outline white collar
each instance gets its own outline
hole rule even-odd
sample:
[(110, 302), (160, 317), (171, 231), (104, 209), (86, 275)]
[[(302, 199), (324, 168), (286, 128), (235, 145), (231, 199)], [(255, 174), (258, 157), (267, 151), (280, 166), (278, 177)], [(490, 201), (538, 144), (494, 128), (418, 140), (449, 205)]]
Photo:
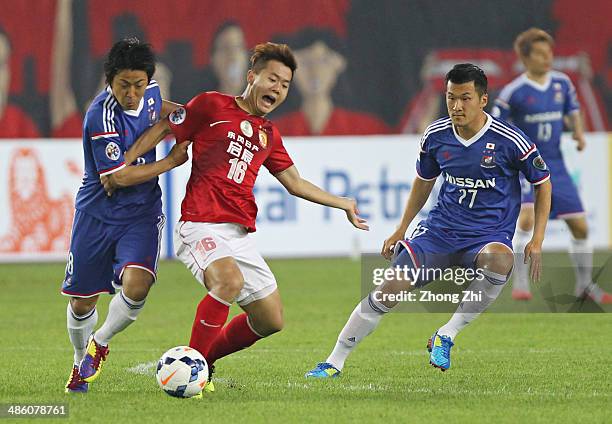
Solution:
[(480, 139), (484, 133), (488, 130), (493, 120), (493, 119), (488, 113), (484, 112), (487, 118), (484, 126), (473, 136), (467, 141), (458, 134), (454, 125), (452, 127), (455, 137), (460, 143), (466, 147), (468, 147)]
[(144, 95), (140, 100), (138, 108), (135, 110), (124, 110), (124, 113), (127, 115), (134, 117), (138, 117), (143, 108), (144, 102)]
[[(125, 114), (134, 117), (138, 117), (143, 108), (144, 104), (144, 95), (140, 100), (138, 108), (135, 110), (124, 110), (121, 106), (117, 100), (117, 103), (121, 109), (122, 109)], [(110, 85), (107, 85), (106, 90), (107, 92), (112, 94), (114, 98), (114, 94), (112, 92)]]
[(536, 90), (544, 92), (548, 89), (551, 83), (552, 78), (550, 73), (549, 71), (546, 75), (544, 83), (541, 84), (529, 78), (525, 72), (522, 76), (524, 82), (529, 85), (536, 89)]

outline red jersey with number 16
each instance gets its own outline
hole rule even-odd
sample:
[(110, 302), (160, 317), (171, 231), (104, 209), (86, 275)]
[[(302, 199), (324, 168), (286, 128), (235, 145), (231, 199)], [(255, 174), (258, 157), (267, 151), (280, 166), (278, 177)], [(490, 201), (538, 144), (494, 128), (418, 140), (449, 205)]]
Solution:
[(251, 232), (255, 231), (255, 223), (257, 212), (253, 189), (260, 167), (264, 166), (274, 175), (288, 168), (294, 164), (285, 149), (279, 132), (270, 120), (249, 114), (238, 106), (234, 97), (215, 92), (205, 92), (195, 97), (184, 106), (171, 113), (169, 117), (170, 126), (178, 143), (187, 140), (192, 140), (192, 169), (181, 208), (181, 220), (186, 221), (242, 224)]

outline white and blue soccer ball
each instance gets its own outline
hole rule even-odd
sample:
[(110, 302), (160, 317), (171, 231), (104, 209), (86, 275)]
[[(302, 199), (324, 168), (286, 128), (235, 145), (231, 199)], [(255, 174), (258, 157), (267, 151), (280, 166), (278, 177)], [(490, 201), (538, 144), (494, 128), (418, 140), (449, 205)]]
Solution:
[(206, 361), (202, 355), (196, 350), (187, 346), (179, 346), (170, 349), (162, 355), (158, 363), (156, 373), (156, 378), (159, 385), (168, 395), (181, 398), (189, 398), (200, 393), (208, 381), (209, 371)]

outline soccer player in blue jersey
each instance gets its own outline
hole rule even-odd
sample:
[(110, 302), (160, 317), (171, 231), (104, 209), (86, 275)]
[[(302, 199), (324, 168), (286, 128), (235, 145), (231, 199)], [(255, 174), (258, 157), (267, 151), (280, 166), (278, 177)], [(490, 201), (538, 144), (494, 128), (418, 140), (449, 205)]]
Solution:
[[(525, 256), (531, 260), (531, 272), (534, 279), (539, 279), (541, 248), (550, 207), (551, 185), (549, 181), (549, 172), (536, 147), (520, 130), (487, 114), (484, 110), (488, 100), (486, 76), (480, 68), (471, 64), (457, 64), (446, 76), (446, 100), (449, 117), (435, 121), (425, 130), (417, 163), (417, 172), (402, 219), (396, 231), (384, 241), (381, 255), (393, 261), (391, 266), (423, 271), (419, 274), (407, 273), (388, 278), (357, 305), (340, 334), (332, 352), (326, 360), (307, 373), (306, 377), (326, 378), (339, 376), (346, 359), (360, 341), (375, 329), (383, 316), (399, 303), (394, 296), (424, 287), (435, 273), (429, 270), (447, 270), (455, 265), (474, 270), (475, 277), (466, 290), (479, 295), (479, 300), (462, 302), (448, 323), (437, 330), (429, 340), (430, 364), (444, 371), (450, 367), (450, 351), (457, 333), (488, 307), (500, 293), (512, 270), (514, 259), (511, 242), (520, 208), (520, 191), (519, 172), (535, 186), (535, 224), (533, 237), (525, 249)], [(410, 224), (425, 204), (439, 175), (443, 180), (436, 204), (425, 220), (420, 222), (409, 239), (404, 238)]]
[[(515, 51), (527, 70), (507, 85), (496, 99), (492, 114), (501, 119), (511, 121), (525, 133), (537, 146), (550, 169), (553, 189), (550, 219), (564, 219), (571, 233), (570, 255), (574, 264), (576, 278), (575, 293), (577, 297), (588, 296), (598, 303), (612, 304), (612, 295), (606, 293), (592, 281), (592, 263), (593, 249), (588, 240), (588, 227), (583, 206), (575, 186), (564, 164), (560, 144), (565, 118), (570, 121), (578, 151), (584, 150), (585, 142), (579, 104), (574, 87), (568, 76), (552, 69), (554, 39), (546, 32), (537, 28), (531, 28), (518, 35), (514, 44)], [(522, 206), (514, 241), (517, 257), (512, 296), (518, 300), (528, 300), (532, 297), (526, 268), (521, 259), (521, 253), (531, 235), (534, 219), (532, 187), (528, 184), (523, 184)]]
[[(162, 213), (161, 190), (157, 181), (158, 175), (187, 161), (186, 143), (174, 147), (166, 158), (156, 162), (155, 150), (145, 154), (133, 162), (125, 160), (124, 154), (143, 132), (180, 105), (162, 100), (159, 87), (152, 77), (155, 70), (155, 56), (150, 46), (133, 38), (120, 41), (113, 45), (104, 64), (104, 70), (108, 87), (94, 99), (87, 112), (83, 126), (83, 141), (85, 173), (82, 185), (77, 193), (69, 256), (61, 292), (70, 298), (67, 310), (67, 324), (69, 337), (74, 347), (74, 360), (65, 392), (87, 392), (89, 383), (96, 378), (109, 352), (108, 341), (136, 320), (151, 286), (155, 281), (161, 234), (165, 219)], [(110, 302), (108, 314), (104, 324), (92, 335), (98, 319), (96, 304), (100, 293), (112, 293), (119, 292)], [(99, 180), (103, 175), (110, 178), (119, 189), (109, 198)]]

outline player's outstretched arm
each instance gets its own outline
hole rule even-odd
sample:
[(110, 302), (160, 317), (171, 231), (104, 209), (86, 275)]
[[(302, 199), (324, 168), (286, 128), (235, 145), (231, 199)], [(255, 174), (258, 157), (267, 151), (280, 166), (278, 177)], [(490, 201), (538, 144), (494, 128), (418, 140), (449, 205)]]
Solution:
[(125, 154), (125, 163), (129, 165), (135, 161), (136, 159), (157, 146), (171, 131), (168, 119), (164, 118), (158, 122), (141, 135)]
[(539, 281), (541, 273), (541, 254), (545, 231), (550, 212), (552, 187), (550, 180), (548, 180), (543, 183), (535, 186), (535, 190), (534, 209), (535, 219), (533, 235), (530, 241), (526, 246), (524, 252), (524, 262), (531, 261), (530, 272), (532, 281)]
[(346, 212), (347, 218), (355, 227), (364, 230), (369, 230), (366, 220), (360, 217), (355, 200), (337, 196), (325, 191), (301, 177), (296, 167), (293, 165), (285, 170), (274, 175), (290, 194), (312, 202), (327, 206), (344, 210)]
[(427, 201), (435, 184), (435, 179), (431, 180), (426, 180), (416, 177), (413, 183), (401, 221), (396, 230), (390, 237), (385, 240), (380, 254), (387, 259), (391, 259), (394, 247), (397, 242), (405, 238), (405, 234), (411, 222), (423, 207)]
[(127, 166), (119, 171), (106, 176), (101, 176), (101, 181), (109, 197), (116, 189), (129, 186), (140, 184), (185, 163), (188, 159), (188, 155), (187, 151), (190, 141), (185, 142), (175, 144), (167, 156), (163, 159), (149, 164), (134, 166)]

